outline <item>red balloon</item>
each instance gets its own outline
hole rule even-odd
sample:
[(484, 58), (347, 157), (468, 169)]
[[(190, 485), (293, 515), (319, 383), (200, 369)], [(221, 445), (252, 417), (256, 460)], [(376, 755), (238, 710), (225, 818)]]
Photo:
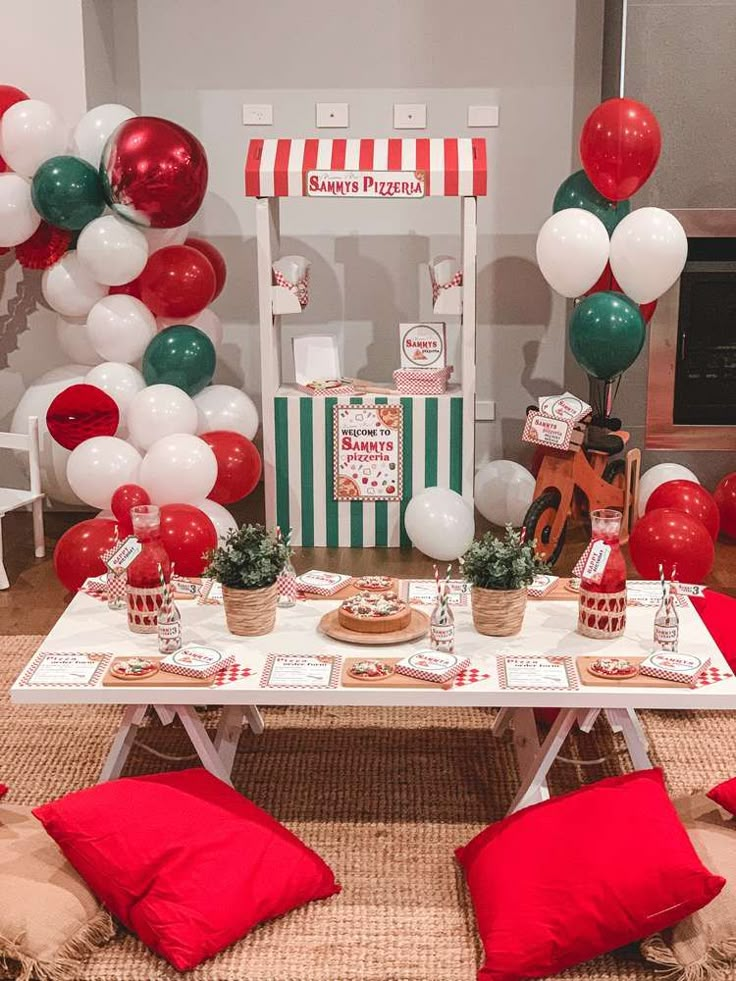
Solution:
[(653, 316), (657, 306), (657, 300), (656, 299), (647, 303), (641, 304), (639, 306), (641, 312), (645, 322), (647, 325), (649, 323)]
[(121, 123), (110, 136), (105, 146), (100, 166), (100, 174), (106, 199), (116, 212), (139, 225), (156, 228), (173, 228), (189, 222), (200, 208), (207, 187), (208, 167), (206, 153), (200, 141), (185, 129), (173, 122), (156, 117), (138, 116)]
[[(18, 102), (29, 99), (29, 96), (21, 90), (13, 86), (12, 85), (0, 85), (0, 120), (7, 109)], [(4, 159), (0, 155), (0, 174), (9, 169)]]
[(636, 522), (630, 536), (629, 547), (631, 558), (638, 572), (644, 579), (659, 579), (659, 565), (662, 564), (666, 577), (670, 577), (675, 567), (678, 580), (699, 584), (704, 582), (712, 567), (714, 560), (714, 544), (709, 532), (700, 521), (688, 514), (668, 508), (661, 508), (647, 513)]
[(162, 505), (160, 510), (161, 524), (161, 539), (170, 559), (175, 565), (175, 573), (184, 576), (200, 576), (208, 563), (204, 555), (217, 546), (217, 532), (210, 518), (200, 509), (188, 504), (174, 504)]
[(111, 509), (118, 522), (121, 536), (133, 534), (132, 523), (130, 513), (132, 507), (151, 504), (149, 493), (142, 487), (135, 484), (123, 484), (114, 493), (111, 500)]
[(239, 500), (252, 492), (260, 478), (262, 468), (260, 455), (251, 441), (241, 434), (233, 431), (213, 431), (201, 435), (201, 439), (210, 445), (217, 459), (218, 473), (216, 482), (208, 497), (220, 504), (228, 504)]
[(138, 299), (141, 299), (140, 286), (140, 275), (133, 280), (126, 284), (109, 287), (109, 294), (123, 294), (130, 295)]
[(140, 277), (140, 294), (143, 302), (155, 316), (171, 318), (187, 318), (200, 312), (212, 301), (216, 286), (216, 277), (211, 263), (199, 250), (183, 245), (162, 247), (150, 257)]
[(600, 194), (611, 201), (621, 201), (629, 198), (641, 188), (656, 167), (661, 148), (661, 133), (655, 116), (647, 106), (634, 100), (625, 98), (611, 98), (596, 107), (584, 123), (580, 139), (580, 156), (586, 175)]
[(599, 292), (606, 292), (610, 291), (619, 292), (623, 292), (620, 286), (613, 275), (610, 265), (611, 264), (607, 262), (605, 267), (599, 278), (593, 286), (586, 292), (586, 296)]
[(16, 247), (15, 256), (22, 267), (33, 269), (45, 269), (55, 264), (68, 250), (72, 242), (73, 232), (58, 228), (41, 220), (39, 227), (30, 238)]
[(53, 558), (56, 575), (68, 591), (76, 592), (88, 577), (102, 575), (107, 571), (101, 555), (115, 544), (117, 527), (113, 520), (97, 518), (82, 521), (67, 530), (57, 542)]
[(227, 273), (226, 264), (224, 258), (218, 249), (208, 241), (197, 237), (191, 237), (186, 239), (184, 244), (201, 252), (212, 264), (216, 280), (216, 287), (213, 299), (217, 298), (223, 290), (225, 284)]
[(713, 496), (702, 486), (693, 482), (684, 480), (671, 480), (661, 485), (652, 492), (646, 504), (646, 513), (662, 508), (667, 508), (685, 513), (700, 521), (706, 527), (713, 541), (717, 540), (720, 522), (719, 511)]
[(736, 538), (736, 472), (724, 476), (718, 484), (714, 492), (714, 499), (719, 510), (721, 531), (730, 538)]
[(119, 410), (116, 402), (105, 392), (93, 385), (82, 383), (71, 385), (56, 396), (49, 405), (46, 416), (47, 427), (52, 438), (63, 447), (71, 450), (91, 437), (100, 436), (114, 436), (119, 424)]

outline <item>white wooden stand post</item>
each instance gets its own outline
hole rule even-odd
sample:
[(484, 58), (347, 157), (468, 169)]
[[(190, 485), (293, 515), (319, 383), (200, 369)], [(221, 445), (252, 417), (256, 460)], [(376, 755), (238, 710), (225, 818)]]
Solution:
[(280, 256), (280, 227), (279, 198), (257, 198), (256, 205), (257, 256), (260, 332), (260, 354), (261, 372), (264, 485), (267, 528), (273, 528), (276, 524), (275, 442), (274, 399), (281, 381), (281, 316), (274, 316), (272, 294), (272, 264)]

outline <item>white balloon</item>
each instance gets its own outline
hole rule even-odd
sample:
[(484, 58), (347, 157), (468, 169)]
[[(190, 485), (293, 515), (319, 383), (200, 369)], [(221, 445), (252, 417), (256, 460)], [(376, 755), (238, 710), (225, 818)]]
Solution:
[(74, 492), (86, 503), (96, 508), (105, 509), (110, 507), (112, 495), (121, 484), (137, 482), (138, 472), (141, 462), (141, 456), (133, 446), (121, 439), (110, 436), (98, 436), (86, 440), (73, 449), (67, 462), (67, 477)]
[(568, 208), (551, 215), (541, 228), (537, 238), (536, 248), (537, 262), (544, 278), (555, 291), (566, 297), (577, 297), (582, 295), (595, 284), (602, 273), (609, 258), (610, 242), (607, 230), (599, 218), (584, 209)]
[(215, 484), (218, 469), (216, 457), (210, 446), (197, 436), (179, 433), (158, 440), (150, 447), (141, 464), (138, 482), (147, 490), (153, 503), (159, 505), (171, 503), (192, 503), (207, 497)]
[(455, 491), (438, 487), (429, 487), (413, 496), (407, 506), (404, 519), (406, 531), (414, 546), (426, 555), (441, 561), (450, 561), (458, 558), (467, 550), (473, 539), (475, 529), (473, 507)]
[(0, 173), (0, 247), (13, 247), (27, 240), (37, 229), (42, 219), (32, 204), (30, 183), (22, 177), (14, 173)]
[(641, 475), (639, 486), (639, 516), (644, 515), (649, 498), (655, 489), (665, 483), (675, 480), (683, 480), (700, 484), (699, 478), (690, 470), (680, 464), (670, 463), (661, 463), (650, 468)]
[(142, 230), (148, 242), (149, 250), (149, 255), (166, 246), (183, 244), (187, 237), (189, 232), (189, 222), (183, 225), (171, 228), (146, 228)]
[(113, 294), (102, 299), (90, 310), (87, 321), (87, 333), (92, 345), (105, 360), (130, 363), (140, 359), (156, 331), (156, 323), (153, 315), (141, 300), (126, 294)]
[(688, 246), (686, 234), (680, 222), (670, 212), (654, 207), (644, 207), (631, 212), (616, 227), (611, 239), (610, 258), (611, 270), (622, 290), (637, 303), (647, 303), (658, 298), (670, 288), (679, 277), (686, 262)]
[(58, 262), (44, 271), (42, 279), (42, 293), (49, 306), (62, 316), (71, 318), (86, 317), (94, 305), (108, 293), (108, 287), (95, 281), (81, 264), (75, 251), (65, 253)]
[(209, 499), (204, 499), (196, 502), (195, 506), (207, 514), (214, 526), (219, 540), (225, 538), (231, 530), (237, 530), (238, 526), (234, 518), (228, 510), (222, 505)]
[(193, 398), (198, 412), (197, 434), (219, 430), (226, 430), (240, 433), (249, 439), (253, 439), (258, 429), (258, 413), (254, 403), (246, 393), (232, 386), (224, 385), (210, 385)]
[(496, 460), (485, 464), (477, 471), (475, 479), (474, 501), (478, 510), (488, 521), (501, 526), (508, 524), (518, 527), (522, 524), (527, 511), (534, 497), (535, 487), (535, 479), (527, 469), (514, 461), (506, 460)]
[(66, 128), (61, 118), (50, 104), (37, 100), (25, 100), (15, 104), (5, 111), (0, 122), (0, 154), (5, 160), (9, 168), (22, 176), (30, 178), (44, 161), (57, 155), (65, 153), (68, 145), (68, 136)]
[(129, 223), (113, 215), (104, 215), (88, 223), (81, 232), (76, 246), (78, 258), (84, 267), (96, 281), (111, 286), (127, 284), (141, 273), (148, 259), (148, 242), (141, 231)]
[(85, 114), (78, 123), (73, 134), (74, 154), (84, 159), (98, 169), (104, 146), (108, 138), (120, 123), (135, 116), (134, 112), (126, 106), (118, 104), (103, 104), (92, 109)]
[(56, 322), (56, 331), (59, 344), (65, 355), (73, 362), (88, 365), (98, 365), (102, 360), (90, 343), (83, 319), (69, 319), (59, 316)]
[(146, 450), (154, 443), (164, 437), (176, 434), (194, 434), (197, 426), (197, 409), (191, 397), (180, 388), (166, 384), (155, 384), (145, 388), (133, 397), (128, 407), (127, 424), (132, 442), (141, 449)]
[(127, 428), (128, 412), (130, 404), (134, 397), (145, 389), (145, 381), (140, 371), (131, 365), (126, 363), (108, 361), (98, 365), (89, 372), (85, 379), (86, 383), (94, 385), (107, 393), (117, 404), (120, 416), (120, 425)]
[[(186, 318), (185, 322), (190, 325), (195, 326), (208, 336), (217, 350), (222, 343), (224, 331), (220, 317), (210, 308), (206, 308), (195, 316)], [(157, 324), (159, 331), (173, 325), (181, 324), (183, 319), (165, 318), (158, 317)]]
[[(81, 504), (80, 500), (70, 486), (66, 476), (67, 462), (71, 451), (62, 447), (51, 437), (46, 424), (46, 414), (51, 401), (61, 392), (71, 385), (83, 382), (88, 368), (81, 364), (69, 364), (45, 373), (30, 385), (20, 399), (13, 415), (10, 428), (12, 432), (27, 435), (29, 416), (38, 417), (41, 482), (43, 491), (50, 499), (65, 504)], [(23, 453), (17, 455), (21, 466), (28, 473), (28, 454)]]

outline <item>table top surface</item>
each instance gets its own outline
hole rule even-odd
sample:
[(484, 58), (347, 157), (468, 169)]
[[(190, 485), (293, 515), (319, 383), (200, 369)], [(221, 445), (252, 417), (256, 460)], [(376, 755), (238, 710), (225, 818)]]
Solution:
[[(261, 687), (261, 677), (269, 654), (333, 654), (342, 657), (403, 657), (428, 647), (428, 638), (395, 646), (367, 647), (334, 641), (317, 630), (322, 615), (339, 605), (335, 600), (303, 600), (292, 608), (278, 610), (275, 631), (262, 637), (240, 638), (228, 633), (222, 605), (199, 605), (193, 600), (180, 602), (184, 644), (199, 644), (234, 654), (239, 665), (251, 667), (250, 675), (216, 687), (105, 687), (99, 682), (89, 687), (27, 687), (16, 681), (11, 689), (11, 700), (25, 703), (243, 705), (518, 706), (691, 709), (736, 709), (736, 679), (732, 676), (701, 688), (580, 686), (574, 690), (555, 691), (507, 690), (499, 682), (498, 655), (518, 654), (601, 655), (626, 657), (647, 655), (652, 649), (654, 608), (629, 606), (625, 635), (614, 640), (596, 641), (577, 634), (577, 599), (529, 601), (521, 634), (499, 639), (482, 635), (474, 630), (469, 608), (455, 608), (456, 653), (470, 658), (471, 665), (489, 678), (453, 689), (342, 687), (323, 689)], [(158, 655), (157, 636), (130, 633), (125, 611), (110, 611), (105, 603), (82, 592), (76, 595), (37, 652), (108, 652), (114, 655)], [(680, 651), (710, 657), (712, 666), (730, 674), (725, 659), (689, 600), (680, 610)]]

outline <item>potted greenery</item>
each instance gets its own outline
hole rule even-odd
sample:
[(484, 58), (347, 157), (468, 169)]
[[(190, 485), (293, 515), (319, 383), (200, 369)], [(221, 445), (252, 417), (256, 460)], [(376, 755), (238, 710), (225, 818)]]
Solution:
[(536, 575), (547, 570), (545, 563), (537, 557), (535, 542), (525, 541), (521, 533), (515, 532), (511, 526), (507, 525), (504, 538), (497, 538), (489, 531), (481, 539), (473, 542), (462, 558), (462, 569), (464, 577), (471, 585), (472, 614), (475, 627), (479, 633), (492, 636), (507, 636), (519, 633), (521, 629), (527, 600), (527, 589)]
[(271, 534), (260, 524), (243, 526), (230, 532), (222, 543), (208, 555), (209, 566), (203, 574), (222, 584), (226, 622), (231, 633), (241, 636), (255, 636), (269, 633), (274, 627), (277, 602), (277, 579), (288, 559), (288, 547), (282, 540)]

